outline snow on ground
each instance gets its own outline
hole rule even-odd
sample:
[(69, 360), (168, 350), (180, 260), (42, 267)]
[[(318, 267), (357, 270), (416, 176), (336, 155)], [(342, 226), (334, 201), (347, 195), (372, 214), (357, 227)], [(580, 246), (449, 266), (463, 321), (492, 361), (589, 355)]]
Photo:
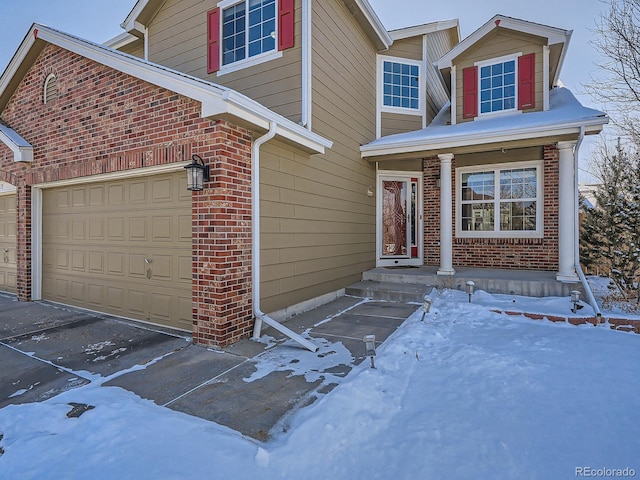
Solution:
[[(534, 299), (475, 296), (471, 305), (463, 292), (445, 291), (437, 294), (431, 312), (423, 317), (419, 309), (378, 351), (375, 370), (366, 362), (353, 369), (338, 388), (293, 416), (288, 433), (262, 445), (224, 427), (163, 408), (121, 389), (91, 385), (72, 390), (41, 403), (10, 406), (0, 409), (0, 479), (64, 478), (207, 479), (303, 478), (308, 479), (565, 479), (597, 474), (640, 474), (640, 335), (613, 331), (605, 327), (573, 326), (491, 313), (500, 302), (525, 303), (529, 312), (537, 305)], [(68, 419), (69, 402), (87, 403), (97, 407), (78, 418)], [(570, 309), (564, 302), (552, 307), (542, 301), (542, 310)]]

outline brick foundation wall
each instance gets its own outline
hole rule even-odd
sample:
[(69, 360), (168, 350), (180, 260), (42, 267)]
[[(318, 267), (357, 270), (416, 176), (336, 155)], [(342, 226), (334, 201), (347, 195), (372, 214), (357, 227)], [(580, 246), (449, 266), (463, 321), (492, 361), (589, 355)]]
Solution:
[[(558, 202), (559, 152), (555, 145), (544, 146), (544, 195), (544, 233), (543, 238), (535, 239), (485, 238), (459, 238), (455, 236), (455, 201), (456, 195), (455, 172), (455, 158), (452, 163), (453, 205), (454, 218), (453, 261), (454, 267), (466, 267), (558, 271)], [(424, 231), (425, 249), (425, 264), (438, 266), (440, 262), (440, 238), (439, 234), (440, 190), (434, 181), (440, 176), (440, 160), (436, 157), (423, 160), (424, 171), (425, 217)]]
[[(186, 161), (196, 153), (212, 166), (212, 180), (202, 192), (194, 192), (192, 208), (194, 341), (208, 345), (224, 345), (251, 333), (251, 133), (226, 122), (203, 119), (200, 115), (200, 103), (114, 70), (52, 45), (47, 45), (36, 60), (1, 114), (0, 119), (34, 147), (34, 160), (32, 164), (14, 163), (13, 152), (0, 142), (0, 179), (17, 187), (17, 296), (22, 301), (31, 300), (31, 185)], [(50, 73), (57, 74), (58, 98), (50, 104), (42, 104), (43, 84)]]

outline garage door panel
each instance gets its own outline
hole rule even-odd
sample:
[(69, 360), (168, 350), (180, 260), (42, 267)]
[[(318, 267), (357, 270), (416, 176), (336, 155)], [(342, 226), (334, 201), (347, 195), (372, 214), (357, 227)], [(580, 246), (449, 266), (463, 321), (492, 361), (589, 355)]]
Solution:
[(108, 232), (107, 236), (110, 241), (125, 241), (125, 227), (124, 229), (125, 220), (123, 217), (119, 217), (113, 218), (113, 217), (108, 219)]
[[(92, 309), (186, 329), (191, 329), (192, 308), (191, 193), (184, 188), (183, 173), (179, 173), (110, 182), (85, 186), (44, 191), (43, 210), (43, 291), (46, 298), (57, 301), (66, 302)], [(65, 222), (69, 224), (68, 238), (62, 241), (56, 231), (57, 225)], [(71, 281), (64, 289), (58, 284)]]

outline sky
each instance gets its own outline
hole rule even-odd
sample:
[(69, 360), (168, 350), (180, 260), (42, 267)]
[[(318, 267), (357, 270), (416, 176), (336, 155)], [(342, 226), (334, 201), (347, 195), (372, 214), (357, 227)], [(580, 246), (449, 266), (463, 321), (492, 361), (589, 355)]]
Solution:
[[(607, 7), (599, 0), (518, 0), (486, 0), (482, 2), (475, 0), (368, 0), (387, 29), (399, 28), (441, 20), (459, 19), (462, 38), (466, 37), (497, 14), (501, 14), (574, 31), (565, 64), (560, 77), (562, 81), (578, 98), (583, 104), (596, 108), (603, 108), (585, 93), (585, 85), (590, 83), (593, 76), (597, 76), (596, 65), (596, 54), (590, 43), (596, 22)], [(0, 0), (0, 71), (3, 71), (25, 36), (32, 23), (37, 22), (95, 42), (101, 43), (123, 32), (119, 25), (126, 17), (135, 4), (135, 0)], [(582, 161), (588, 152), (584, 152), (580, 154)], [(215, 0), (205, 0), (213, 5)]]

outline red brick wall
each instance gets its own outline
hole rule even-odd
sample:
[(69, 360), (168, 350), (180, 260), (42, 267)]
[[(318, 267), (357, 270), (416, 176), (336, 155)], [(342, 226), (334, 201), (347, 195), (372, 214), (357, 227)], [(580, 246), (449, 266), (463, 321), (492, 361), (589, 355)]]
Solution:
[[(542, 239), (475, 238), (459, 238), (455, 236), (455, 199), (456, 195), (455, 174), (455, 158), (452, 164), (453, 203), (454, 219), (453, 261), (454, 267), (468, 267), (557, 271), (558, 267), (558, 174), (559, 153), (555, 145), (544, 146), (544, 234)], [(440, 173), (440, 162), (437, 157), (424, 160), (425, 225), (424, 229), (425, 239), (425, 264), (438, 266), (440, 262), (439, 231), (440, 189), (436, 187), (435, 182)]]
[[(14, 163), (12, 151), (0, 143), (0, 179), (17, 187), (17, 234), (18, 268), (17, 291), (20, 300), (31, 299), (31, 185), (98, 174), (122, 171), (189, 160), (195, 152), (212, 166), (213, 181), (205, 185), (207, 189), (193, 195), (194, 307), (194, 340), (206, 344), (225, 344), (251, 332), (251, 203), (250, 199), (251, 137), (249, 132), (222, 121), (210, 121), (200, 117), (200, 103), (119, 72), (52, 45), (47, 45), (17, 89), (0, 118), (34, 147), (33, 164)], [(50, 73), (58, 75), (58, 99), (46, 106), (42, 101), (42, 90), (45, 80)]]

